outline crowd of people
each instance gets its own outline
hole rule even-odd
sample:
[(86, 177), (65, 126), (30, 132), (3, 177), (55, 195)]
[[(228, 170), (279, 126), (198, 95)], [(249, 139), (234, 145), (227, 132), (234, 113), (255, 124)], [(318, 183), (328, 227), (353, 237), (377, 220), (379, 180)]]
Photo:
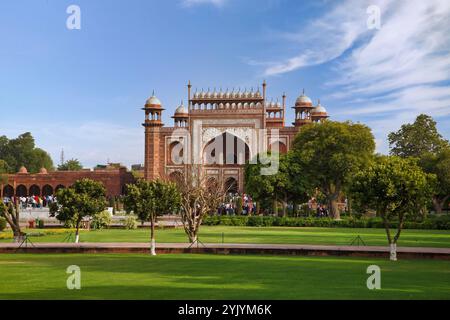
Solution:
[(327, 217), (329, 216), (329, 212), (327, 208), (324, 205), (320, 204), (317, 207), (316, 211), (317, 213), (317, 217)]
[[(229, 194), (226, 201), (219, 206), (218, 211), (218, 215), (234, 215), (240, 213), (243, 215), (250, 215), (256, 213), (256, 204), (250, 195), (244, 193), (242, 196), (236, 193), (237, 194)], [(238, 206), (242, 203), (242, 207), (240, 211)], [(242, 202), (237, 199), (242, 198)]]
[(7, 206), (10, 202), (14, 203), (18, 203), (20, 208), (20, 209), (24, 210), (30, 208), (34, 208), (36, 209), (41, 208), (45, 208), (49, 207), (52, 203), (56, 201), (55, 197), (53, 195), (41, 196), (32, 195), (27, 197), (23, 196), (17, 197), (16, 196), (10, 197), (5, 197), (4, 196), (3, 201)]

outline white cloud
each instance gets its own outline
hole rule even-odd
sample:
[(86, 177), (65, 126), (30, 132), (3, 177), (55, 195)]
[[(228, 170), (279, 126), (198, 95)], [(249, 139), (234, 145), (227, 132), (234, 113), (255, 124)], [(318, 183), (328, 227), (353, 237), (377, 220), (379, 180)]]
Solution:
[[(388, 147), (386, 137), (389, 132), (398, 129), (401, 124), (413, 121), (418, 114), (425, 113), (444, 120), (450, 117), (450, 19), (450, 2), (446, 0), (408, 1), (359, 1), (349, 0), (341, 3), (318, 19), (307, 24), (298, 32), (287, 34), (282, 38), (291, 45), (297, 45), (301, 54), (270, 64), (265, 70), (265, 75), (278, 75), (304, 67), (332, 61), (329, 65), (330, 69), (323, 89), (331, 93), (322, 100), (329, 102), (329, 109), (337, 111), (330, 115), (336, 118), (348, 118), (366, 123), (374, 129), (378, 151), (386, 152)], [(381, 30), (368, 30), (366, 24), (367, 17), (366, 8), (373, 4), (381, 7)]]
[[(293, 71), (306, 66), (316, 65), (324, 63), (339, 57), (354, 44), (355, 41), (368, 32), (366, 25), (367, 16), (366, 12), (367, 4), (357, 0), (350, 0), (338, 5), (327, 13), (306, 25), (302, 27), (300, 31), (281, 34), (282, 39), (292, 42), (297, 43), (299, 48), (299, 54), (274, 63), (265, 69), (264, 74), (268, 76), (281, 74)], [(385, 0), (380, 2), (384, 4)]]
[(202, 5), (207, 4), (213, 5), (217, 7), (221, 7), (229, 0), (182, 0), (181, 2), (183, 6), (188, 7), (192, 7), (198, 5)]

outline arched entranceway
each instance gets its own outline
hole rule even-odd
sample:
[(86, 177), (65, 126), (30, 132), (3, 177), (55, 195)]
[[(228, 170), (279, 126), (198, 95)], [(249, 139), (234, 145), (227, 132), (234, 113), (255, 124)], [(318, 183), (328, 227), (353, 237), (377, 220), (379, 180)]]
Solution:
[(237, 137), (232, 134), (226, 132), (210, 140), (206, 145), (203, 151), (203, 163), (207, 165), (214, 165), (218, 164), (223, 165), (235, 165), (237, 164), (242, 165), (249, 161), (250, 157), (250, 150), (248, 146), (244, 141)]
[(225, 185), (224, 183), (225, 190), (227, 193), (231, 193), (235, 194), (238, 193), (238, 183), (236, 179), (232, 177), (230, 177), (225, 180)]
[(3, 196), (6, 197), (10, 198), (14, 196), (14, 190), (13, 186), (9, 185), (5, 185), (7, 186), (4, 186), (3, 191)]
[(18, 185), (16, 188), (16, 196), (20, 197), (24, 197), (28, 196), (28, 194), (27, 189), (25, 185)]
[(174, 165), (181, 165), (185, 163), (184, 154), (184, 147), (182, 143), (177, 141), (170, 143), (168, 150), (167, 148), (167, 164)]
[(48, 196), (53, 195), (53, 187), (49, 185), (44, 185), (42, 189), (42, 195), (44, 196)]
[(34, 196), (40, 196), (41, 194), (40, 187), (36, 185), (32, 185), (29, 190), (29, 195)]

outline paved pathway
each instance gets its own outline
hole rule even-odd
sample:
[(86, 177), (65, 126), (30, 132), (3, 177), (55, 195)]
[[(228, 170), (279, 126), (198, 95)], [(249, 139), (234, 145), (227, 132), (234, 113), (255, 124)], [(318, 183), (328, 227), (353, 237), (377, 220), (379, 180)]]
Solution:
[[(265, 254), (314, 255), (330, 255), (337, 256), (341, 255), (354, 256), (389, 256), (389, 248), (386, 246), (340, 246), (318, 245), (278, 244), (238, 244), (234, 243), (216, 244), (208, 243), (196, 245), (190, 247), (190, 244), (182, 243), (157, 243), (157, 250), (162, 253), (187, 253), (192, 252), (236, 254), (243, 253)], [(127, 252), (132, 253), (143, 252), (147, 252), (149, 248), (149, 243), (128, 243), (124, 242), (110, 243), (96, 243), (82, 242), (77, 244), (73, 243), (37, 243), (29, 244), (25, 249), (23, 245), (20, 251), (34, 252), (77, 253), (84, 252), (91, 253), (112, 252), (122, 253)], [(410, 247), (397, 247), (398, 256), (421, 258), (431, 258), (450, 259), (450, 248)], [(0, 243), (0, 253), (13, 252), (17, 251), (19, 245), (14, 243)]]

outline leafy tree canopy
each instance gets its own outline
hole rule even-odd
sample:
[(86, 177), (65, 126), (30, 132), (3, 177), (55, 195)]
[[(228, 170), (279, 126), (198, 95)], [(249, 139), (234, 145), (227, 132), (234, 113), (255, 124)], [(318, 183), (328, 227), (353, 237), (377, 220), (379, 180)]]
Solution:
[[(416, 160), (409, 158), (405, 159), (395, 156), (378, 156), (375, 161), (356, 175), (351, 186), (352, 192), (357, 201), (364, 202), (368, 204), (371, 208), (376, 208), (377, 212), (382, 218), (385, 226), (388, 242), (391, 246), (391, 260), (396, 260), (396, 244), (400, 236), (406, 216), (419, 216), (429, 200), (431, 196), (432, 189), (436, 176), (431, 174), (426, 174), (418, 165)], [(389, 224), (394, 221), (398, 223), (396, 235), (392, 236), (390, 231)]]
[(320, 189), (328, 199), (332, 215), (336, 218), (340, 218), (337, 206), (337, 199), (342, 190), (350, 181), (354, 174), (358, 172), (361, 168), (371, 161), (375, 148), (374, 138), (370, 130), (367, 126), (350, 122), (341, 122), (327, 121), (323, 123), (315, 123), (307, 125), (301, 128), (294, 140), (292, 151), (293, 163), (296, 163), (301, 174), (305, 176), (312, 186)]
[(21, 166), (25, 166), (30, 173), (37, 173), (41, 168), (45, 168), (50, 171), (54, 170), (53, 162), (49, 154), (43, 150), (36, 147), (34, 139), (31, 134), (31, 133), (27, 132), (14, 139), (9, 139), (5, 136), (0, 136), (0, 160), (3, 160), (6, 165), (8, 173), (14, 173), (18, 172)]
[(171, 213), (179, 207), (180, 199), (180, 195), (175, 184), (172, 182), (167, 182), (160, 180), (150, 181), (138, 180), (136, 184), (127, 185), (127, 193), (124, 199), (125, 209), (129, 212), (133, 211), (141, 221), (154, 221), (157, 216)]
[[(293, 160), (292, 153), (278, 155), (278, 169), (275, 174), (264, 175), (261, 169), (269, 165), (262, 164), (260, 160), (261, 156), (259, 154), (257, 163), (253, 164), (246, 164), (245, 169), (245, 188), (248, 193), (252, 194), (253, 198), (263, 204), (263, 206), (268, 207), (267, 199), (272, 199), (273, 201), (282, 200), (283, 202), (292, 201), (297, 203), (301, 203), (307, 200), (307, 195), (311, 189), (306, 181), (305, 176), (301, 174), (301, 168), (299, 164)], [(271, 157), (270, 152), (267, 157)]]
[(75, 182), (71, 187), (63, 189), (59, 189), (56, 194), (57, 202), (52, 204), (49, 212), (59, 220), (75, 226), (77, 230), (77, 241), (78, 239), (78, 229), (83, 218), (88, 217), (92, 218), (104, 211), (107, 205), (105, 195), (105, 189), (102, 183), (88, 179), (82, 179)]
[(446, 201), (450, 198), (450, 147), (446, 147), (436, 154), (435, 155), (430, 153), (427, 154), (420, 159), (420, 163), (425, 172), (435, 174), (437, 178), (433, 187), (433, 204), (437, 213), (441, 213)]
[(71, 159), (66, 161), (62, 164), (58, 165), (57, 170), (60, 171), (78, 171), (83, 169), (83, 167), (79, 160), (77, 159)]
[(397, 132), (393, 132), (388, 135), (388, 140), (391, 148), (390, 153), (397, 156), (404, 157), (411, 157), (422, 158), (430, 153), (435, 155), (444, 148), (449, 146), (449, 142), (442, 137), (437, 130), (436, 123), (433, 118), (425, 114), (421, 114), (416, 119), (414, 123), (410, 124), (404, 124)]

